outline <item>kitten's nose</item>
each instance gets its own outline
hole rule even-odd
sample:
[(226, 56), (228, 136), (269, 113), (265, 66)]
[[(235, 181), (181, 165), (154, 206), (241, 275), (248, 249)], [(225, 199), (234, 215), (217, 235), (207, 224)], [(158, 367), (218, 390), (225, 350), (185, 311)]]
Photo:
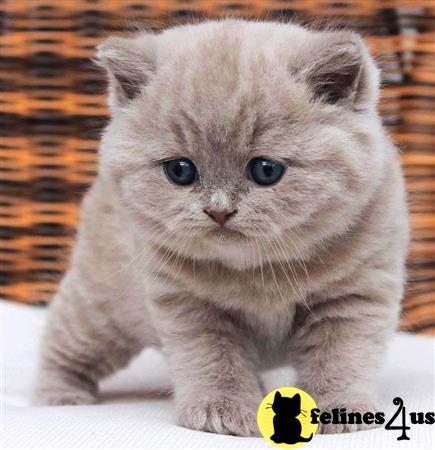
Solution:
[(226, 208), (224, 209), (209, 208), (205, 208), (204, 211), (211, 219), (217, 223), (222, 226), (233, 216), (237, 213), (236, 209), (232, 210), (232, 211)]

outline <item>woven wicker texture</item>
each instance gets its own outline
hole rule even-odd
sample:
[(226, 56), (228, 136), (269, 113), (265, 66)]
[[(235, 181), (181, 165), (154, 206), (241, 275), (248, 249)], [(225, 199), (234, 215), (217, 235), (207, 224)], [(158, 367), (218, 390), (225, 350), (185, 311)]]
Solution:
[(285, 0), (263, 1), (211, 0), (207, 1), (75, 0), (0, 0), (1, 21), (1, 109), (0, 114), (1, 138), (1, 257), (0, 296), (15, 301), (36, 303), (48, 301), (68, 263), (68, 257), (74, 235), (80, 198), (95, 176), (98, 140), (107, 118), (104, 75), (89, 61), (96, 44), (109, 34), (134, 30), (138, 25), (158, 29), (187, 20), (231, 15), (278, 20), (295, 19), (302, 23), (321, 18), (363, 33), (373, 53), (382, 63), (384, 74), (381, 107), (384, 123), (401, 149), (410, 203), (413, 238), (409, 259), (409, 280), (401, 328), (435, 335), (435, 171), (434, 142), (435, 52), (434, 1), (353, 0), (342, 2)]

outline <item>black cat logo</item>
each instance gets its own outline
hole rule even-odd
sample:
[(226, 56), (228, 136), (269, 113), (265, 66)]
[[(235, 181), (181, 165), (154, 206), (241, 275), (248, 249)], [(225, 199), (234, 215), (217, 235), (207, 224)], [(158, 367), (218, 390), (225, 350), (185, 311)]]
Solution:
[(301, 397), (299, 393), (294, 394), (293, 397), (283, 397), (279, 391), (276, 391), (273, 404), (269, 406), (275, 414), (273, 420), (274, 434), (269, 438), (274, 442), (278, 444), (283, 443), (292, 445), (298, 443), (312, 441), (313, 433), (308, 437), (301, 436), (302, 426), (298, 418), (297, 418), (300, 414), (305, 415), (306, 411), (301, 409)]

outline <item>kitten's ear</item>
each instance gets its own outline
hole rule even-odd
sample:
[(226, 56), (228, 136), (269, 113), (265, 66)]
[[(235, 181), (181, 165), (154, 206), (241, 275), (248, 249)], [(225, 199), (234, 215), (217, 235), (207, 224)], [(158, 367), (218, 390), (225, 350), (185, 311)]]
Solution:
[(282, 397), (280, 392), (278, 390), (275, 394), (274, 401), (281, 399), (281, 397)]
[(113, 106), (126, 104), (138, 96), (141, 90), (150, 80), (155, 71), (155, 65), (156, 55), (155, 42), (156, 36), (146, 33), (134, 38), (110, 37), (103, 41), (98, 47), (96, 58), (96, 63), (105, 68), (108, 74), (110, 98), (109, 103)]
[(301, 403), (301, 398), (300, 394), (296, 393), (298, 394), (295, 394), (292, 398), (292, 400), (296, 400), (294, 401), (298, 402), (299, 407)]
[(298, 78), (307, 82), (313, 94), (313, 99), (319, 99), (330, 104), (338, 104), (350, 106), (355, 109), (364, 109), (377, 103), (379, 84), (379, 78), (378, 71), (367, 49), (360, 36), (352, 32), (323, 32), (316, 35), (305, 50), (295, 71)]

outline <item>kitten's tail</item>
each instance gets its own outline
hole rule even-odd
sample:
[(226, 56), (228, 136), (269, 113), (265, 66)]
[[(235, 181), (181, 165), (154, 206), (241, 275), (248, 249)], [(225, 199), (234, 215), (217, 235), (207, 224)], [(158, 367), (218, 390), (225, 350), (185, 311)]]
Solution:
[(306, 438), (305, 438), (301, 436), (300, 437), (299, 442), (307, 442), (311, 441), (312, 437), (313, 437), (313, 433), (311, 433), (310, 437)]

